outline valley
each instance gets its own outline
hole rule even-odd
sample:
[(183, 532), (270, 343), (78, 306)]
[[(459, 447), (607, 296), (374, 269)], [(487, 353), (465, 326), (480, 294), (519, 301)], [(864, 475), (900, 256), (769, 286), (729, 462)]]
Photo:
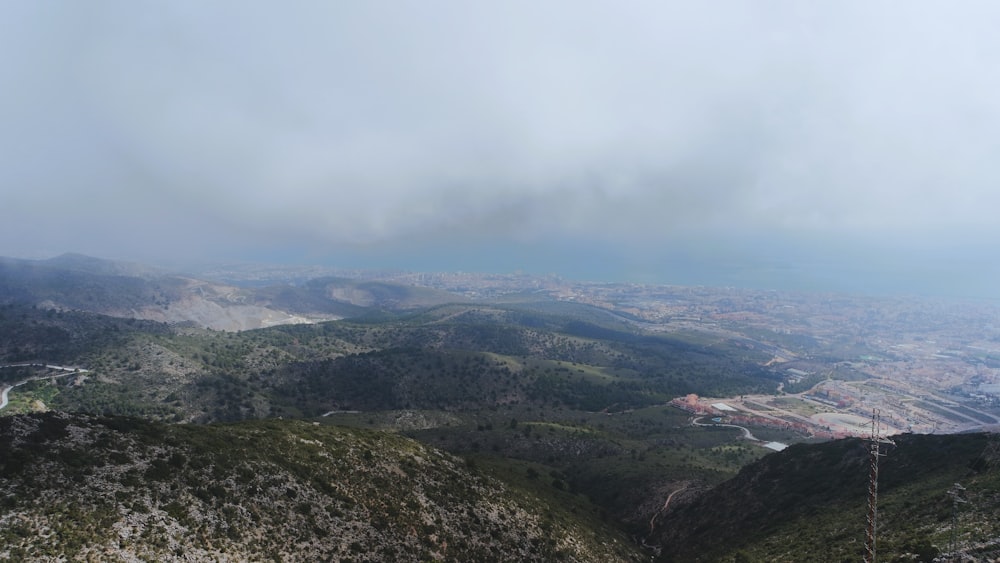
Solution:
[(1000, 169), (992, 150), (1000, 140), (997, 2), (571, 2), (116, 2), (5, 2), (0, 20), (0, 209), (0, 563), (509, 563), (1000, 563)]
[[(170, 295), (159, 292), (176, 274), (125, 274), (120, 267), (75, 257), (46, 264), (8, 264), (0, 283), (0, 386), (10, 401), (0, 412), (5, 419), (37, 421), (39, 416), (132, 417), (156, 425), (153, 434), (236, 432), (253, 424), (305, 421), (319, 432), (360, 432), (409, 440), (460, 461), (461, 471), (494, 480), (547, 511), (562, 513), (573, 528), (598, 530), (628, 544), (615, 557), (656, 557), (669, 562), (691, 538), (675, 518), (748, 470), (799, 455), (800, 449), (870, 434), (872, 409), (880, 410), (883, 433), (903, 436), (996, 430), (1000, 311), (987, 303), (944, 303), (931, 299), (798, 294), (724, 288), (694, 288), (572, 282), (552, 277), (374, 273), (242, 269), (214, 272), (215, 280), (175, 284)], [(189, 316), (171, 323), (153, 320), (148, 311), (173, 307), (212, 284), (236, 289), (214, 302), (215, 320), (264, 303), (278, 325), (219, 331), (217, 322)], [(163, 505), (154, 512), (176, 549), (177, 527), (198, 526)], [(736, 552), (742, 544), (716, 545), (718, 557)], [(90, 299), (74, 289), (89, 284), (116, 290), (92, 290)], [(21, 479), (21, 466), (7, 465), (7, 477)], [(127, 502), (114, 508), (115, 518), (128, 516)], [(69, 426), (87, 428), (91, 419), (72, 419)], [(994, 506), (985, 490), (978, 511)], [(939, 529), (928, 534), (940, 543), (947, 530)], [(30, 540), (17, 540), (24, 550), (36, 549)], [(201, 543), (199, 558), (213, 552)]]

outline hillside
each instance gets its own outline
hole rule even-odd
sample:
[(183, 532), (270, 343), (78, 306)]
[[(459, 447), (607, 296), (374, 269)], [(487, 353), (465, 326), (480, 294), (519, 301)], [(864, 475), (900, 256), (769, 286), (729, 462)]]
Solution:
[(281, 284), (263, 286), (239, 285), (167, 272), (136, 264), (112, 261), (74, 254), (68, 254), (46, 260), (28, 260), (0, 258), (0, 304), (29, 304), (48, 309), (85, 311), (118, 317), (148, 320), (230, 331), (252, 329), (285, 324), (298, 324), (363, 315), (369, 310), (405, 310), (451, 302), (464, 301), (463, 297), (438, 290), (381, 282), (367, 282), (334, 278), (315, 279), (301, 285)]
[(51, 413), (1, 418), (0, 428), (0, 559), (122, 560), (193, 561), (235, 560), (474, 561), (636, 561), (640, 559), (627, 540), (596, 522), (576, 516), (533, 495), (501, 484), (452, 456), (392, 434), (291, 421), (267, 421), (208, 426), (164, 425), (132, 419)]
[[(9, 401), (0, 412), (0, 427), (12, 433), (0, 453), (0, 490), (4, 491), (0, 528), (11, 559), (62, 552), (75, 557), (289, 559), (381, 560), (408, 557), (465, 560), (612, 560), (633, 557), (634, 544), (655, 545), (662, 561), (854, 561), (861, 556), (867, 471), (864, 446), (857, 440), (790, 448), (776, 455), (732, 426), (695, 426), (689, 413), (668, 402), (689, 393), (710, 397), (776, 393), (786, 365), (774, 365), (773, 334), (683, 322), (679, 330), (656, 330), (632, 315), (583, 302), (559, 301), (531, 292), (475, 302), (437, 289), (325, 276), (276, 285), (270, 279), (240, 287), (166, 274), (138, 266), (70, 255), (44, 262), (0, 260), (0, 385)], [(969, 498), (957, 514), (956, 541), (972, 557), (995, 557), (999, 482), (984, 436), (906, 436), (883, 462), (881, 550), (888, 560), (925, 560), (950, 548), (951, 506), (945, 491), (961, 481)], [(794, 429), (749, 423), (758, 439), (792, 443), (811, 440)], [(263, 309), (309, 322), (226, 332), (205, 328), (227, 319), (242, 328), (270, 323)], [(319, 311), (351, 319), (305, 318)]]
[[(38, 360), (71, 362), (92, 370), (86, 385), (58, 388), (58, 404), (62, 409), (135, 414), (139, 412), (116, 410), (114, 403), (135, 403), (139, 392), (182, 419), (204, 421), (280, 416), (317, 416), (332, 410), (471, 409), (509, 405), (562, 406), (577, 410), (613, 412), (664, 403), (686, 393), (714, 395), (773, 390), (775, 374), (759, 367), (765, 356), (745, 349), (739, 341), (713, 341), (711, 349), (687, 336), (650, 335), (532, 311), (485, 305), (451, 305), (403, 315), (225, 333), (102, 316), (10, 305), (0, 308), (0, 324), (11, 337), (0, 343), (0, 363)], [(98, 395), (111, 400), (94, 403)], [(120, 391), (130, 396), (115, 400)]]
[[(663, 551), (660, 561), (860, 561), (864, 547), (869, 467), (865, 442), (854, 438), (819, 444), (800, 444), (762, 458), (742, 469), (736, 477), (685, 503), (679, 502), (659, 522), (657, 530)], [(996, 454), (997, 436), (986, 434), (957, 435), (902, 435), (894, 437), (896, 447), (887, 447), (887, 454), (880, 462), (878, 560), (889, 561), (915, 560), (926, 561), (950, 549), (953, 503), (947, 492), (958, 482), (965, 488), (957, 513), (956, 542), (961, 551), (943, 560), (994, 560), (1000, 553), (1000, 461)]]
[[(686, 412), (663, 405), (681, 393), (774, 388), (770, 373), (758, 367), (745, 348), (713, 339), (711, 350), (691, 339), (628, 332), (614, 319), (607, 325), (520, 309), (481, 305), (449, 305), (403, 315), (228, 333), (17, 306), (0, 309), (10, 333), (38, 337), (17, 347), (17, 355), (0, 355), (0, 362), (37, 361), (66, 347), (60, 361), (90, 371), (65, 376), (47, 369), (9, 368), (0, 371), (11, 383), (36, 378), (10, 392), (10, 404), (0, 415), (47, 409), (147, 417), (167, 421), (230, 421), (270, 417), (298, 418), (328, 415), (339, 423), (402, 432), (436, 447), (498, 467), (511, 481), (557, 491), (561, 488), (586, 495), (612, 520), (639, 534), (648, 533), (648, 520), (658, 509), (656, 499), (677, 482), (717, 483), (766, 450), (733, 444), (738, 432), (714, 432), (691, 426)], [(585, 319), (596, 320), (591, 308), (576, 308)], [(51, 346), (49, 332), (61, 335)]]

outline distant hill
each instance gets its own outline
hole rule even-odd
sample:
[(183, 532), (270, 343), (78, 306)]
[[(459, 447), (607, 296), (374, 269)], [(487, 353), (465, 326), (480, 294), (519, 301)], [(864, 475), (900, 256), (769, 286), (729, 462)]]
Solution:
[[(734, 478), (687, 502), (679, 502), (658, 521), (657, 531), (663, 551), (660, 561), (858, 561), (862, 559), (865, 534), (869, 465), (866, 444), (857, 438), (818, 444), (798, 444), (748, 465)], [(993, 448), (998, 436), (986, 434), (899, 435), (880, 462), (878, 550), (879, 561), (929, 561), (944, 553), (943, 561), (995, 561), (1000, 554), (1000, 463)], [(958, 482), (965, 488), (956, 516), (956, 542), (961, 552), (948, 555), (952, 527), (953, 503), (947, 492)]]
[(396, 311), (409, 310), (449, 303), (464, 302), (469, 299), (442, 290), (378, 281), (355, 280), (342, 278), (326, 277), (309, 280), (304, 286), (307, 291), (333, 301), (347, 303), (360, 307), (374, 307)]
[(28, 361), (57, 362), (89, 371), (52, 378), (52, 370), (9, 368), (2, 374), (9, 383), (32, 380), (12, 391), (1, 416), (51, 409), (86, 413), (140, 416), (172, 422), (212, 422), (267, 418), (329, 417), (337, 422), (399, 430), (457, 455), (485, 456), (515, 481), (592, 500), (608, 523), (627, 526), (631, 533), (646, 533), (660, 494), (679, 480), (719, 483), (741, 465), (763, 454), (745, 446), (727, 447), (734, 436), (689, 425), (688, 413), (665, 405), (673, 397), (690, 392), (773, 390), (773, 374), (759, 367), (765, 357), (715, 337), (710, 348), (684, 338), (627, 331), (615, 318), (594, 317), (591, 307), (571, 308), (556, 315), (482, 304), (452, 304), (402, 314), (368, 315), (357, 319), (270, 328), (234, 333), (19, 305), (0, 306), (0, 330), (12, 336), (0, 348), (0, 365)]
[[(607, 326), (529, 311), (477, 304), (455, 304), (400, 314), (306, 325), (280, 326), (240, 333), (221, 333), (165, 324), (20, 305), (0, 306), (0, 325), (10, 336), (0, 341), (0, 364), (35, 360), (72, 362), (92, 370), (87, 384), (59, 387), (54, 408), (123, 414), (170, 414), (184, 420), (216, 421), (271, 416), (316, 416), (332, 410), (470, 409), (522, 404), (612, 412), (658, 404), (688, 393), (713, 395), (774, 389), (773, 374), (759, 366), (763, 359), (734, 344), (716, 341), (710, 349), (684, 339), (625, 331), (613, 318)], [(141, 403), (156, 407), (151, 411), (134, 409)]]
[(0, 418), (0, 560), (23, 560), (288, 561), (580, 561), (607, 562), (644, 560), (627, 539), (611, 530), (481, 474), (459, 459), (398, 435), (291, 421), (258, 421), (231, 425), (169, 426), (132, 419), (50, 413)]
[(142, 264), (131, 262), (108, 260), (75, 253), (66, 253), (53, 258), (38, 261), (39, 265), (49, 268), (82, 272), (99, 275), (110, 275), (132, 277), (160, 277), (169, 273), (165, 270)]
[[(776, 392), (783, 371), (772, 366), (775, 347), (762, 337), (721, 329), (652, 331), (640, 320), (584, 302), (560, 302), (540, 294), (522, 293), (492, 302), (399, 283), (329, 277), (240, 286), (69, 254), (49, 261), (0, 260), (0, 378), (9, 400), (0, 414), (0, 559), (236, 560), (628, 560), (636, 554), (619, 533), (658, 548), (660, 561), (858, 561), (863, 543), (867, 461), (863, 443), (857, 440), (793, 446), (778, 454), (747, 440), (737, 428), (698, 426), (669, 400), (690, 393), (711, 397)], [(961, 482), (968, 500), (956, 514), (956, 542), (968, 560), (997, 558), (1000, 475), (986, 435), (902, 436), (883, 461), (880, 542), (882, 560), (929, 560), (950, 550), (952, 507), (947, 490)], [(793, 429), (753, 427), (760, 439), (794, 443), (807, 438)], [(328, 427), (329, 421), (363, 430)], [(156, 423), (117, 416), (144, 416)]]
[(41, 309), (27, 305), (8, 305), (0, 305), (0, 364), (30, 361), (57, 362), (76, 364), (82, 361), (89, 361), (93, 354), (126, 346), (137, 334), (162, 335), (172, 334), (171, 328), (165, 324), (128, 318), (120, 318), (77, 311), (59, 311), (51, 309)]
[(381, 282), (368, 282), (331, 278), (313, 280), (303, 285), (240, 286), (190, 277), (136, 264), (111, 261), (75, 254), (67, 254), (47, 260), (27, 260), (0, 258), (0, 304), (29, 304), (49, 309), (86, 311), (114, 316), (174, 323), (190, 323), (196, 326), (224, 330), (244, 330), (284, 324), (293, 324), (360, 316), (371, 310), (397, 311), (450, 302), (465, 301), (463, 297), (438, 290)]

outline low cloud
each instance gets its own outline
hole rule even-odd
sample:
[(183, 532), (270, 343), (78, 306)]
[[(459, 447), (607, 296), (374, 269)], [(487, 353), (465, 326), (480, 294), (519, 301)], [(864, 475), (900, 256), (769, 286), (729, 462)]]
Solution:
[[(331, 249), (468, 239), (518, 243), (578, 237), (611, 245), (647, 240), (679, 243), (697, 236), (874, 240), (950, 237), (957, 242), (994, 236), (1000, 166), (992, 156), (1000, 128), (1000, 76), (993, 72), (1000, 48), (991, 25), (999, 8), (990, 3), (909, 3), (907, 7), (735, 2), (721, 4), (602, 4), (510, 2), (488, 6), (452, 2), (277, 6), (263, 4), (174, 2), (168, 5), (100, 3), (54, 12), (38, 5), (11, 6), (0, 28), (1, 80), (0, 178), (6, 187), (2, 253), (14, 255), (73, 249), (115, 256), (116, 233), (135, 230), (130, 243), (154, 253), (184, 254), (200, 237), (211, 252), (251, 252), (255, 244)], [(49, 219), (59, 227), (35, 229)]]

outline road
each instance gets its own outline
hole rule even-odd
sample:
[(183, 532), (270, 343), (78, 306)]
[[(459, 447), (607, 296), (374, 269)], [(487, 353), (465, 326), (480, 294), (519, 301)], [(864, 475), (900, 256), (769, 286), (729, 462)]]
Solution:
[(3, 388), (2, 392), (0, 392), (0, 410), (6, 407), (8, 403), (8, 394), (10, 390), (17, 386), (23, 385), (31, 380), (25, 380), (9, 386)]
[(736, 428), (742, 430), (744, 438), (751, 441), (760, 441), (758, 438), (754, 437), (750, 430), (746, 427), (730, 424), (715, 423), (707, 424), (699, 422), (703, 417), (697, 417), (692, 420), (692, 425), (706, 427), (711, 426)]
[(41, 363), (19, 363), (15, 364), (8, 364), (0, 365), (0, 369), (14, 367), (44, 367), (50, 369), (71, 372), (86, 373), (90, 371), (84, 368), (65, 366), (53, 365)]
[(9, 391), (16, 387), (27, 383), (34, 380), (65, 376), (71, 373), (86, 373), (90, 370), (72, 367), (44, 364), (23, 363), (21, 364), (14, 364), (0, 365), (0, 369), (12, 367), (30, 367), (28, 366), (42, 367), (67, 372), (62, 374), (54, 375), (47, 375), (29, 378), (19, 382), (4, 387), (0, 393), (0, 410), (6, 407), (9, 401), (8, 398)]

